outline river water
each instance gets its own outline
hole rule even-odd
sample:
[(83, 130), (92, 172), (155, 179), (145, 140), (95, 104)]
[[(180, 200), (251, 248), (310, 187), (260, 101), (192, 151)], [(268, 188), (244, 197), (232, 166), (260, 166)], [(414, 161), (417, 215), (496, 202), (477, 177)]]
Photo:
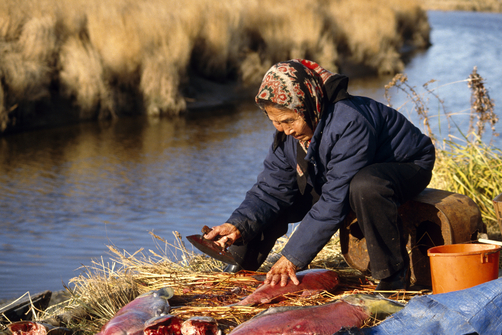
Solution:
[[(82, 266), (91, 265), (91, 260), (109, 259), (108, 244), (131, 253), (142, 248), (156, 250), (158, 244), (148, 232), (152, 232), (172, 242), (174, 230), (183, 236), (198, 233), (203, 225), (214, 226), (224, 222), (255, 180), (272, 139), (273, 127), (249, 100), (237, 108), (200, 112), (171, 120), (138, 117), (121, 119), (113, 123), (88, 123), (54, 129), (27, 132), (0, 138), (0, 299), (17, 297), (28, 291), (33, 294), (45, 290), (61, 290), (70, 279), (82, 273)], [(405, 69), (410, 85), (422, 92), (421, 85), (432, 79), (438, 80), (429, 86), (444, 100), (447, 111), (461, 114), (455, 116), (455, 122), (465, 129), (470, 103), (470, 93), (466, 82), (445, 85), (466, 79), (475, 65), (484, 78), (499, 115), (502, 101), (502, 14), (459, 12), (429, 12), (432, 46), (427, 50), (413, 56)], [(352, 94), (367, 95), (385, 103), (383, 87), (391, 78), (360, 78), (352, 80), (349, 87)], [(447, 133), (444, 123), (432, 118), (433, 127), (444, 137)], [(391, 101), (396, 108), (407, 100), (397, 93)], [(431, 98), (431, 110), (436, 110), (437, 102)], [(494, 145), (501, 148), (501, 138), (495, 138)], [(410, 115), (411, 119), (420, 124), (416, 116)], [(502, 127), (499, 123), (496, 130), (502, 133)], [(405, 104), (401, 112), (409, 113)]]

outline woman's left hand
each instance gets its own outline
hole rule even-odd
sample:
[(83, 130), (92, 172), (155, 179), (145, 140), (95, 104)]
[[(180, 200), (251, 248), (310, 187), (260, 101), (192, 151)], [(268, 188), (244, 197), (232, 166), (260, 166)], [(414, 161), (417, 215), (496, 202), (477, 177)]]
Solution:
[(289, 278), (296, 286), (300, 283), (296, 276), (296, 272), (297, 268), (293, 263), (289, 261), (286, 257), (282, 256), (272, 267), (267, 274), (264, 284), (270, 284), (272, 287), (279, 283), (282, 287), (287, 285)]

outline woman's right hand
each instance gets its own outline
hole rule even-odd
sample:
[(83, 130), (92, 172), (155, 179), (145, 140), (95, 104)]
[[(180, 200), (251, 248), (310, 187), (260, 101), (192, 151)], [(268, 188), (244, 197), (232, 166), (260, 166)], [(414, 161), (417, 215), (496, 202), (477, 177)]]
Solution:
[(224, 249), (225, 249), (231, 245), (237, 240), (241, 237), (240, 231), (233, 225), (229, 223), (225, 223), (215, 227), (213, 227), (211, 231), (203, 236), (205, 239), (212, 240), (219, 236), (221, 237), (214, 242)]

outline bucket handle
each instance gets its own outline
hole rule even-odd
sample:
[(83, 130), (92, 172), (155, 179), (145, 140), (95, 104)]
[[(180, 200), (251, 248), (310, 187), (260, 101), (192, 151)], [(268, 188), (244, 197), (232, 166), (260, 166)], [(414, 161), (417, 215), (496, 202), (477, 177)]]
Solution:
[(481, 255), (481, 264), (487, 263), (489, 262), (489, 258), (488, 256), (492, 254), (497, 253), (501, 250), (498, 249), (496, 250), (495, 250), (487, 252), (482, 252)]

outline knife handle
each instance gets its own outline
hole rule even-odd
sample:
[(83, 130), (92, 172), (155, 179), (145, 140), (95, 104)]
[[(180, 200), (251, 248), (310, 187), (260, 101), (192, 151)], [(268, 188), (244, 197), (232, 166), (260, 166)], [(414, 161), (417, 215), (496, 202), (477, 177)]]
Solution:
[[(204, 235), (212, 231), (212, 228), (210, 228), (206, 225), (204, 225), (201, 231), (204, 234), (200, 237), (205, 240)], [(214, 241), (219, 239), (223, 236), (220, 235), (217, 235), (212, 241)], [(226, 247), (220, 249), (224, 250), (230, 245), (226, 245)]]
[[(201, 236), (205, 240), (204, 235), (212, 231), (212, 228), (210, 228), (206, 225), (202, 228), (201, 232), (204, 234)], [(213, 237), (213, 241), (216, 240), (220, 239), (222, 237), (221, 235), (217, 235), (217, 237), (216, 235), (214, 239)]]

